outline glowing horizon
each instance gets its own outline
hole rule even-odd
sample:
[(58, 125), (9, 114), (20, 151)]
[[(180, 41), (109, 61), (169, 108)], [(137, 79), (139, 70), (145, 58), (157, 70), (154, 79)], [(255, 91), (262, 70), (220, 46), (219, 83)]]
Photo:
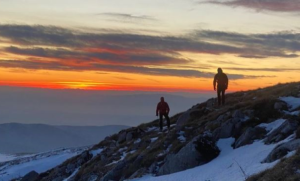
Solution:
[(186, 92), (213, 91), (212, 81), (218, 67), (221, 67), (230, 79), (228, 91), (237, 91), (254, 89), (282, 83), (300, 81), (300, 30), (296, 23), (299, 17), (299, 1), (288, 1), (279, 3), (261, 0), (250, 3), (245, 3), (241, 0), (232, 1), (196, 0), (170, 2), (166, 0), (116, 0), (101, 2), (94, 0), (90, 0), (83, 2), (78, 0), (50, 1), (43, 1), (33, 0), (26, 2), (19, 0), (0, 2), (0, 67), (1, 75), (0, 86), (32, 87), (54, 89), (112, 90), (147, 91)]

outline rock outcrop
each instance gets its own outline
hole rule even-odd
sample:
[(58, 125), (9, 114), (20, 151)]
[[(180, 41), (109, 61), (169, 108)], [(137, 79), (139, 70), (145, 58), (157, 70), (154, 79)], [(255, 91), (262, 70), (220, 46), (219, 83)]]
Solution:
[(24, 176), (21, 180), (22, 181), (38, 181), (39, 175), (37, 172), (33, 171), (30, 172)]
[(164, 163), (159, 170), (158, 175), (164, 175), (173, 173), (181, 171), (201, 165), (206, 163), (217, 156), (220, 152), (218, 148), (216, 147), (215, 142), (213, 142), (211, 137), (205, 136), (199, 136), (190, 142), (184, 147), (176, 154), (171, 154), (166, 157)]
[(284, 143), (282, 144), (277, 146), (267, 157), (263, 162), (265, 163), (269, 163), (279, 159), (287, 155), (289, 152), (297, 150), (299, 147), (300, 149), (300, 139), (295, 139), (297, 140), (288, 141), (290, 142)]
[(265, 143), (268, 144), (274, 143), (282, 140), (286, 138), (290, 135), (295, 131), (297, 130), (298, 124), (299, 124), (297, 120), (291, 119), (290, 119), (286, 121), (279, 127), (267, 136), (265, 140)]
[(248, 144), (252, 144), (254, 140), (259, 139), (260, 139), (264, 138), (267, 132), (264, 128), (258, 127), (250, 128), (252, 127), (248, 128), (247, 129), (236, 141), (234, 145), (235, 148), (239, 148), (240, 147)]

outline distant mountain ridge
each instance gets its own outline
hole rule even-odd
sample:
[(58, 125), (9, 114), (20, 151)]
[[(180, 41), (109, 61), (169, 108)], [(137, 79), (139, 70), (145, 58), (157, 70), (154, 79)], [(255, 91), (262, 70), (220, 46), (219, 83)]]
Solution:
[(57, 126), (42, 124), (31, 124), (9, 123), (4, 124), (0, 124), (0, 153), (16, 154), (17, 153), (34, 153), (47, 151), (60, 148), (64, 148), (86, 146), (92, 145), (97, 143), (102, 140), (107, 136), (114, 134), (123, 129), (129, 128), (127, 126), (119, 125), (97, 126)]

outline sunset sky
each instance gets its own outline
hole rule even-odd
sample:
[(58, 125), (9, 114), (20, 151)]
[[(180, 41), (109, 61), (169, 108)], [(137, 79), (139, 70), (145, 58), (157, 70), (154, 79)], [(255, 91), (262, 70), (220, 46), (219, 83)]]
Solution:
[(300, 81), (300, 0), (124, 0), (0, 0), (0, 85), (11, 86), (65, 89), (163, 91), (175, 91), (192, 92), (212, 90), (212, 79), (218, 67), (222, 67), (224, 71), (230, 77), (229, 90), (233, 91), (253, 89), (286, 82)]

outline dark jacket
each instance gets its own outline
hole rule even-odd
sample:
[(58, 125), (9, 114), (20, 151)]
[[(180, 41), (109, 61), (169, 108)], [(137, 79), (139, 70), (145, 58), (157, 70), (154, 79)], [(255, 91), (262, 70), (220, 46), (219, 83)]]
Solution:
[(215, 75), (213, 83), (215, 89), (216, 85), (216, 83), (218, 84), (217, 87), (219, 89), (224, 90), (228, 88), (228, 78), (226, 74), (224, 73), (219, 73)]
[(157, 116), (159, 112), (160, 115), (164, 114), (168, 114), (170, 111), (170, 110), (169, 106), (167, 102), (159, 102), (157, 106), (156, 113)]

